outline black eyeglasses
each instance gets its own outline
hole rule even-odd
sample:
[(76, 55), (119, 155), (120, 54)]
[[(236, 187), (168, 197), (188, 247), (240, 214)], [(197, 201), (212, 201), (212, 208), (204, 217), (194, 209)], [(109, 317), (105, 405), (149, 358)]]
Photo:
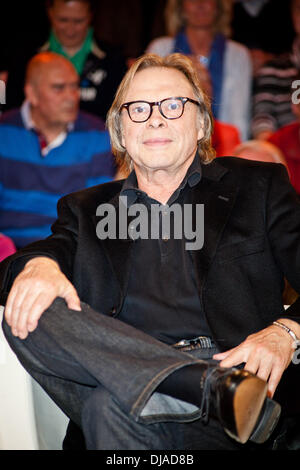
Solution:
[(170, 97), (157, 102), (138, 101), (134, 101), (125, 103), (121, 106), (121, 110), (126, 107), (130, 119), (134, 122), (143, 122), (147, 121), (150, 117), (153, 111), (153, 106), (157, 106), (162, 116), (167, 119), (177, 119), (181, 117), (184, 111), (185, 103), (190, 102), (198, 106), (200, 106), (198, 102), (192, 99), (185, 97)]

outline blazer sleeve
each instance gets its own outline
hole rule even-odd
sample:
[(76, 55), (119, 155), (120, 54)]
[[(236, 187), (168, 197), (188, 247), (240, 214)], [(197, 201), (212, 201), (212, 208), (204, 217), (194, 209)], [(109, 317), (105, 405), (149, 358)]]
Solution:
[(0, 304), (5, 304), (7, 296), (15, 278), (24, 267), (29, 260), (35, 257), (44, 256), (55, 260), (59, 265), (63, 273), (67, 276), (69, 280), (72, 280), (72, 270), (74, 257), (76, 250), (78, 235), (78, 220), (75, 209), (76, 205), (72, 203), (72, 195), (66, 196), (59, 200), (58, 205), (58, 217), (56, 221), (52, 226), (52, 235), (44, 240), (35, 242), (19, 250), (13, 255), (5, 259), (0, 265)]
[[(288, 175), (284, 166), (279, 164), (272, 165), (273, 171), (273, 175), (270, 181), (269, 189), (266, 202), (266, 224), (273, 255), (282, 272), (292, 287), (300, 294), (300, 206), (299, 197), (290, 183)], [(285, 317), (300, 323), (300, 300), (298, 299), (291, 307), (287, 309)]]

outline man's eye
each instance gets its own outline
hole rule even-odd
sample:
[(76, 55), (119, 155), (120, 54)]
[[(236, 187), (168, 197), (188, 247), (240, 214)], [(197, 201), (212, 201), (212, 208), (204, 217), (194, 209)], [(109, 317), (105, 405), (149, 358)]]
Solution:
[(67, 19), (69, 18), (57, 18), (56, 21), (61, 24), (63, 25), (67, 24), (69, 20)]
[(173, 110), (177, 110), (179, 108), (180, 104), (178, 102), (174, 101), (173, 102), (169, 102), (167, 108), (168, 106), (168, 109), (172, 111)]
[(134, 107), (133, 110), (134, 113), (139, 114), (146, 112), (146, 106), (139, 105), (139, 106)]
[(54, 90), (59, 92), (63, 90), (65, 86), (64, 84), (55, 84), (57, 85), (53, 85), (52, 87)]

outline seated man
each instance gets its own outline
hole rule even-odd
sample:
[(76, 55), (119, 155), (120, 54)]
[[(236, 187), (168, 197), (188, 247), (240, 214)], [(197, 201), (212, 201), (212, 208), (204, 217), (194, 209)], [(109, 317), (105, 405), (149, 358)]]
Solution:
[[(7, 292), (4, 327), (6, 337), (22, 363), (71, 419), (82, 429), (88, 449), (245, 449), (267, 440), (278, 419), (279, 406), (270, 398), (279, 393), (281, 383), (286, 384), (285, 370), (293, 365), (295, 343), (300, 336), (298, 302), (285, 311), (281, 299), (284, 274), (294, 286), (300, 287), (299, 261), (300, 249), (300, 206), (283, 166), (232, 158), (214, 158), (211, 142), (212, 120), (208, 101), (203, 93), (195, 70), (187, 57), (176, 54), (164, 58), (148, 54), (135, 62), (122, 81), (108, 116), (108, 125), (114, 151), (132, 170), (128, 178), (70, 194), (59, 201), (57, 218), (51, 237), (30, 245), (3, 262), (0, 281), (5, 302)], [(281, 402), (283, 408), (290, 403), (284, 398)]]
[(50, 227), (56, 217), (56, 207), (58, 199), (64, 194), (112, 179), (115, 171), (114, 159), (111, 153), (109, 134), (105, 131), (103, 121), (96, 117), (83, 112), (78, 112), (79, 101), (78, 76), (72, 64), (66, 59), (55, 53), (45, 52), (35, 56), (28, 64), (25, 89), (26, 99), (21, 108), (4, 113), (0, 120), (0, 231), (11, 238), (18, 249), (33, 241), (44, 238), (50, 234)]
[(37, 49), (33, 50), (30, 46), (23, 51), (21, 47), (11, 55), (11, 60), (8, 66), (8, 74), (6, 100), (8, 109), (19, 106), (23, 99), (24, 71), (25, 65), (32, 56), (39, 52), (51, 51), (60, 54), (72, 62), (80, 78), (80, 109), (96, 115), (105, 120), (107, 112), (112, 102), (117, 88), (127, 69), (125, 60), (118, 51), (102, 41), (98, 41), (91, 26), (93, 15), (93, 0), (47, 0), (47, 9), (50, 25), (50, 33), (47, 41)]

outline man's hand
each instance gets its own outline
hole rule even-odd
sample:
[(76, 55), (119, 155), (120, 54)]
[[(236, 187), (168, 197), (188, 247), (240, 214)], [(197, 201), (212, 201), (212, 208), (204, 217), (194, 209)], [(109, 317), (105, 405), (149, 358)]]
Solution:
[[(283, 373), (289, 364), (294, 354), (293, 341), (289, 334), (282, 329), (274, 325), (272, 325), (256, 333), (251, 335), (237, 347), (215, 355), (212, 358), (221, 361), (219, 365), (222, 367), (233, 367), (243, 363), (245, 364), (244, 368), (264, 380), (268, 382), (268, 393), (271, 398), (273, 396)], [(297, 323), (285, 319), (280, 321), (293, 329), (293, 325), (299, 328)]]
[(16, 278), (14, 282), (8, 297), (5, 309), (5, 317), (7, 322), (10, 326), (14, 335), (24, 339), (27, 337), (28, 333), (33, 331), (37, 327), (38, 321), (42, 314), (52, 303), (56, 297), (60, 297), (64, 298), (69, 308), (75, 310), (81, 310), (80, 304), (80, 300), (74, 287), (61, 271), (58, 265), (54, 260), (44, 257), (36, 257), (29, 261), (21, 272)]

